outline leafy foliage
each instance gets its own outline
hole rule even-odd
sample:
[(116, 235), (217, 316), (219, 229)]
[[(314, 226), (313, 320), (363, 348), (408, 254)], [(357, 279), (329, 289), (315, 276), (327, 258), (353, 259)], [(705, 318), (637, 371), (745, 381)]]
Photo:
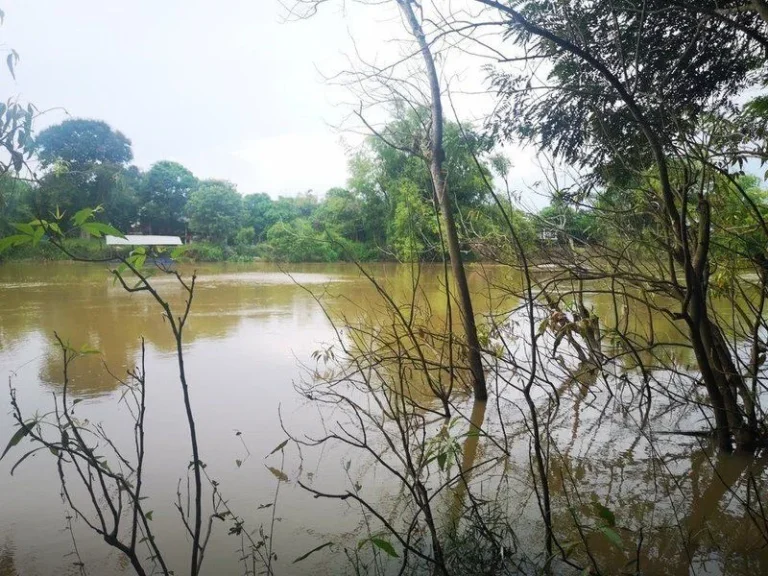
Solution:
[(287, 223), (282, 221), (277, 223), (267, 231), (267, 240), (271, 257), (277, 260), (297, 262), (330, 262), (338, 259), (338, 254), (327, 237), (313, 229), (308, 220), (299, 218)]
[(190, 229), (196, 234), (203, 238), (217, 242), (227, 242), (233, 238), (240, 226), (242, 215), (242, 198), (233, 185), (225, 181), (209, 180), (201, 182), (197, 189), (192, 192), (186, 207), (186, 211), (190, 220)]
[(139, 192), (139, 197), (141, 204), (139, 215), (142, 225), (147, 228), (150, 233), (180, 235), (185, 232), (184, 210), (191, 193), (198, 185), (198, 181), (190, 171), (179, 163), (168, 161), (161, 161), (154, 164), (141, 180)]
[[(694, 135), (699, 121), (714, 107), (731, 107), (733, 97), (757, 80), (757, 71), (763, 66), (768, 26), (755, 12), (734, 10), (731, 19), (701, 16), (739, 5), (741, 1), (684, 3), (671, 7), (667, 0), (572, 2), (556, 3), (530, 0), (516, 4), (520, 18), (509, 20), (509, 32), (515, 42), (528, 47), (530, 56), (553, 63), (542, 86), (528, 73), (496, 71), (493, 82), (503, 98), (494, 127), (499, 133), (536, 144), (573, 164), (596, 167), (601, 175), (623, 173), (624, 165), (616, 158), (632, 159), (634, 166), (648, 166), (651, 152), (646, 144), (643, 122), (664, 133), (664, 145), (670, 149), (678, 139)], [(551, 34), (547, 37), (530, 33), (534, 28)]]
[(133, 159), (131, 142), (123, 133), (113, 130), (105, 121), (84, 119), (70, 119), (43, 130), (36, 138), (35, 143), (37, 155), (43, 166), (47, 167), (57, 163), (64, 163), (73, 171), (87, 170), (94, 164), (109, 164), (124, 165)]

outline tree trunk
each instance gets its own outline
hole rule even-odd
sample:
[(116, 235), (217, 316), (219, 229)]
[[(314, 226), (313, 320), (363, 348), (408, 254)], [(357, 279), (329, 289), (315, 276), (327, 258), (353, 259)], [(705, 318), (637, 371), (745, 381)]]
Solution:
[(422, 28), (413, 11), (412, 0), (397, 0), (412, 32), (418, 43), (425, 65), (430, 88), (431, 98), (432, 135), (430, 143), (430, 169), (435, 194), (438, 201), (444, 222), (451, 267), (457, 285), (460, 309), (467, 347), (467, 353), (473, 384), (474, 398), (478, 401), (487, 401), (487, 390), (471, 297), (469, 290), (449, 194), (447, 188), (447, 181), (444, 167), (443, 130), (443, 113), (439, 80), (432, 54)]
[[(759, 433), (757, 423), (754, 401), (741, 375), (737, 370), (720, 329), (708, 316), (704, 291), (701, 286), (689, 285), (688, 289), (693, 291), (688, 308), (690, 337), (701, 373), (715, 415), (716, 435), (719, 446), (725, 450), (732, 450), (732, 435), (736, 442), (737, 449), (747, 451), (753, 450)], [(738, 399), (741, 395), (743, 406), (739, 406)]]

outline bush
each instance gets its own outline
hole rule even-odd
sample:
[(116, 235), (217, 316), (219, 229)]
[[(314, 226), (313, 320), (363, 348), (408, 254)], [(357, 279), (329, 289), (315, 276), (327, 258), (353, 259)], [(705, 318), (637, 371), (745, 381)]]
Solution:
[(226, 260), (224, 249), (222, 246), (214, 244), (201, 242), (196, 242), (189, 245), (188, 249), (185, 252), (185, 256), (192, 260), (202, 262), (216, 262)]
[(380, 259), (381, 254), (377, 248), (368, 244), (351, 240), (340, 237), (334, 240), (339, 243), (336, 247), (338, 259), (345, 261), (371, 261)]
[(240, 228), (235, 237), (235, 246), (252, 246), (255, 242), (256, 237), (255, 230), (251, 227)]
[(297, 219), (289, 223), (279, 222), (271, 227), (267, 232), (268, 255), (272, 259), (293, 262), (329, 262), (338, 260), (339, 255), (329, 240), (324, 234), (316, 232), (308, 221), (301, 219)]
[[(64, 260), (71, 259), (64, 251), (44, 239), (35, 246), (27, 244), (12, 248), (0, 256), (0, 261), (27, 260), (45, 261)], [(106, 246), (100, 239), (90, 239), (74, 238), (64, 240), (65, 249), (76, 256), (88, 259), (101, 259), (109, 257), (112, 253), (112, 249)]]

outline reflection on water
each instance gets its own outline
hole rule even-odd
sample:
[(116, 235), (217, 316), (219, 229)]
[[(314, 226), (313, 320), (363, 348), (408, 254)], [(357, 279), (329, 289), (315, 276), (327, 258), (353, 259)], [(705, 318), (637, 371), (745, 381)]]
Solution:
[[(570, 543), (585, 532), (588, 546), (572, 553), (588, 566), (590, 554), (617, 573), (746, 575), (768, 572), (765, 521), (746, 513), (740, 499), (750, 499), (752, 509), (765, 495), (765, 460), (717, 454), (693, 438), (663, 437), (652, 447), (620, 411), (605, 413), (598, 371), (583, 365), (562, 377), (561, 404), (554, 426), (549, 471), (557, 538)], [(300, 364), (335, 341), (326, 313), (338, 322), (368, 327), (379, 338), (394, 330), (388, 310), (373, 286), (350, 265), (311, 265), (292, 267), (290, 278), (274, 265), (203, 265), (186, 336), (188, 370), (204, 460), (235, 508), (255, 525), (270, 518), (258, 507), (269, 504), (275, 481), (262, 459), (284, 439), (277, 407), (286, 425), (309, 435), (324, 430), (314, 411), (294, 390), (294, 383), (307, 376)], [(0, 265), (0, 380), (11, 378), (27, 413), (49, 408), (51, 392), (61, 389), (61, 357), (55, 350), (54, 331), (77, 347), (86, 342), (101, 354), (80, 358), (72, 367), (72, 393), (86, 400), (78, 405), (82, 417), (104, 422), (120, 441), (130, 437), (130, 421), (117, 404), (116, 382), (103, 368), (121, 375), (136, 362), (141, 335), (147, 340), (148, 437), (147, 485), (151, 486), (157, 533), (163, 535), (172, 560), (182, 564), (188, 548), (172, 506), (177, 482), (189, 462), (184, 417), (180, 404), (172, 338), (156, 304), (145, 294), (128, 294), (112, 283), (103, 266), (51, 263)], [(448, 529), (454, 529), (471, 496), (484, 495), (527, 525), (528, 539), (539, 547), (541, 535), (531, 490), (528, 440), (509, 431), (521, 428), (521, 411), (512, 397), (500, 405), (464, 402), (455, 394), (464, 431), (457, 460), (463, 479), (451, 486), (443, 516)], [(42, 456), (30, 458), (11, 478), (12, 461), (0, 461), (0, 575), (76, 573), (53, 461)], [(345, 564), (320, 553), (297, 568), (290, 561), (326, 540), (357, 539), (361, 526), (357, 510), (312, 498), (292, 483), (282, 489), (275, 540), (281, 559), (279, 573), (338, 574)], [(412, 297), (414, 275), (406, 266), (374, 265), (375, 278), (391, 293), (406, 315), (414, 314), (435, 333), (445, 333), (452, 304), (443, 294), (441, 269), (428, 267), (421, 272), (417, 297)], [(504, 269), (477, 266), (470, 275), (479, 315), (510, 313), (520, 302), (510, 295)], [(632, 310), (619, 319), (641, 338), (653, 338), (684, 363), (691, 360), (684, 333), (663, 318)], [(286, 475), (310, 474), (343, 484), (347, 451), (287, 457)], [(121, 574), (128, 567), (76, 522), (77, 543), (92, 574)], [(212, 540), (206, 563), (210, 574), (237, 572), (237, 543), (223, 533)], [(625, 546), (616, 547), (596, 530), (592, 499), (611, 505)], [(361, 463), (366, 483), (385, 504), (397, 509), (399, 487), (386, 485), (371, 467)], [(408, 381), (410, 395), (425, 405), (434, 400), (429, 384), (417, 374)], [(614, 321), (611, 296), (597, 294), (587, 304), (609, 325)], [(0, 444), (12, 434), (7, 392), (0, 395)], [(156, 278), (157, 289), (176, 306), (184, 295), (170, 278)], [(422, 334), (430, 360), (445, 361), (445, 340)], [(509, 433), (512, 458), (496, 463), (501, 451), (485, 434), (500, 438), (502, 428)], [(429, 368), (440, 387), (456, 375)], [(499, 467), (511, 472), (504, 488), (499, 486)], [(584, 505), (574, 511), (575, 493)]]
[(462, 446), (462, 451), (460, 467), (460, 480), (454, 490), (450, 521), (451, 529), (457, 529), (459, 520), (464, 513), (465, 497), (474, 472), (478, 454), (478, 447), (484, 424), (487, 402), (478, 401), (473, 403), (469, 424), (469, 428)]
[(10, 544), (6, 544), (4, 545), (0, 545), (0, 576), (16, 576), (18, 573), (15, 567), (14, 556), (14, 551)]

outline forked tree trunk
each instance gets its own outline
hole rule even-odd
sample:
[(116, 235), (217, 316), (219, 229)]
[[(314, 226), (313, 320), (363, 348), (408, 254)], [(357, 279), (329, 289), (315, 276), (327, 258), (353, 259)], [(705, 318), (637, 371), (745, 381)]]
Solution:
[(487, 390), (471, 296), (469, 290), (449, 193), (444, 165), (445, 154), (443, 146), (443, 114), (440, 85), (434, 59), (420, 23), (414, 13), (412, 0), (396, 0), (419, 46), (425, 65), (430, 88), (432, 131), (430, 143), (430, 169), (434, 190), (444, 222), (450, 261), (458, 292), (460, 312), (465, 335), (469, 365), (472, 376), (474, 396), (475, 400), (482, 401), (487, 400)]

